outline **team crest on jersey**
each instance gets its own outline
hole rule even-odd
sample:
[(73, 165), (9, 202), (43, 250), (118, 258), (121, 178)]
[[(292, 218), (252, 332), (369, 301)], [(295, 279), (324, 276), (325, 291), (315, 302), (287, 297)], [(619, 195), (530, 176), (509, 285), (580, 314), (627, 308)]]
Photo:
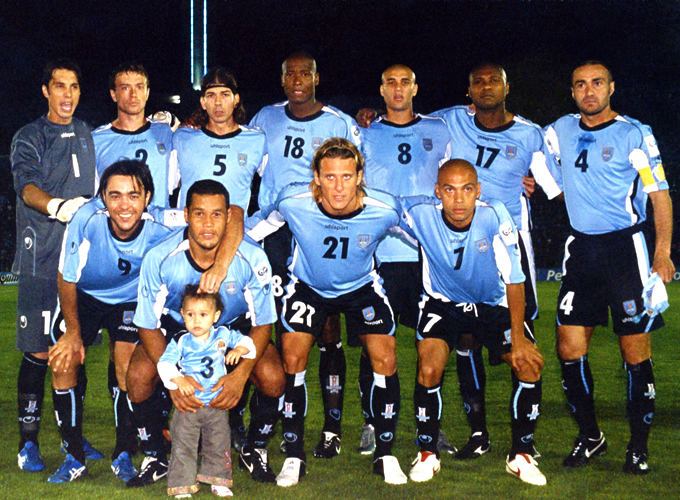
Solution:
[(614, 147), (603, 147), (602, 150), (602, 160), (606, 162), (608, 162), (613, 158), (614, 152)]
[(370, 242), (370, 235), (368, 234), (359, 234), (357, 237), (357, 244), (360, 249), (364, 249), (367, 248)]
[(226, 291), (228, 295), (235, 295), (237, 291), (237, 285), (236, 281), (227, 281), (225, 285)]
[(157, 143), (157, 150), (160, 155), (165, 155), (166, 153), (166, 147), (164, 143), (159, 143), (161, 142)]
[(484, 239), (478, 240), (475, 242), (475, 246), (478, 251), (478, 252), (483, 253), (487, 252), (489, 247), (488, 242), (488, 241), (485, 237)]
[(318, 149), (323, 142), (323, 138), (319, 137), (313, 137), (312, 140), (312, 146), (314, 150)]
[(374, 319), (375, 317), (375, 313), (374, 309), (371, 305), (370, 307), (363, 309), (362, 311), (363, 317), (364, 315), (365, 320), (370, 321)]
[(244, 167), (247, 165), (247, 161), (248, 155), (244, 153), (238, 153), (238, 163), (239, 167)]
[(417, 420), (421, 422), (425, 422), (430, 419), (430, 417), (426, 415), (426, 408), (422, 407), (418, 407), (418, 411)]
[(226, 353), (226, 349), (227, 347), (225, 342), (223, 341), (225, 340), (219, 339), (216, 346), (218, 351), (221, 355), (224, 355)]
[(124, 311), (123, 316), (123, 324), (128, 325), (132, 323), (134, 314), (134, 311)]
[(625, 311), (629, 316), (633, 316), (636, 314), (637, 310), (636, 305), (634, 300), (628, 300), (630, 301), (625, 301), (623, 302), (623, 306)]
[(517, 147), (515, 146), (508, 146), (510, 145), (506, 146), (506, 158), (510, 160), (514, 159), (516, 157), (517, 153)]
[(425, 150), (425, 151), (429, 152), (433, 150), (433, 143), (431, 138), (423, 138), (422, 141), (423, 147)]
[(88, 151), (88, 148), (86, 140), (84, 138), (80, 138), (80, 141), (84, 151)]

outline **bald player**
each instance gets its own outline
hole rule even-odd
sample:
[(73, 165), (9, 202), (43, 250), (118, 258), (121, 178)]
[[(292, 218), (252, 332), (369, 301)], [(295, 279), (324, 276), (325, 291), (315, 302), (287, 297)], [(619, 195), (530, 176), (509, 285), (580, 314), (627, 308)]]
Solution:
[(512, 369), (511, 417), (512, 445), (506, 460), (506, 470), (526, 483), (545, 486), (546, 480), (534, 461), (532, 441), (541, 400), (541, 371), (544, 361), (524, 320), (524, 274), (521, 269), (517, 230), (507, 209), (497, 200), (480, 201), (481, 187), (475, 168), (468, 161), (457, 159), (448, 161), (441, 167), (435, 187), (436, 198), (416, 197), (402, 198), (403, 226), (419, 241), (423, 265), (423, 293), (417, 330), (418, 371), (414, 399), (420, 451), (409, 474), (412, 481), (428, 481), (440, 470), (439, 453), (436, 446), (442, 410), (441, 381), (451, 350), (455, 348), (461, 335), (471, 335), (492, 354), (491, 358), (506, 362)]

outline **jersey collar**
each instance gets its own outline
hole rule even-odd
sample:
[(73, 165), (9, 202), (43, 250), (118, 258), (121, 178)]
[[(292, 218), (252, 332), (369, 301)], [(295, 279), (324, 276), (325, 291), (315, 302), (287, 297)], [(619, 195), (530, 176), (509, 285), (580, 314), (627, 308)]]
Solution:
[(116, 133), (123, 135), (135, 135), (143, 133), (149, 130), (151, 125), (151, 121), (147, 121), (143, 126), (133, 131), (129, 131), (120, 129), (115, 127), (116, 126), (111, 125), (111, 130)]
[(476, 115), (474, 117), (474, 123), (476, 127), (485, 132), (490, 133), (498, 133), (503, 132), (511, 128), (515, 123), (514, 119), (506, 124), (498, 127), (492, 128), (488, 128), (483, 125), (478, 119)]
[(140, 219), (140, 223), (133, 233), (131, 235), (124, 239), (117, 236), (114, 231), (110, 216), (109, 217), (107, 211), (107, 220), (108, 228), (113, 238), (118, 241), (125, 242), (130, 242), (136, 239), (142, 231), (144, 226), (145, 220), (143, 217)]
[(207, 135), (212, 138), (219, 139), (229, 139), (235, 137), (241, 133), (242, 131), (240, 127), (236, 130), (232, 132), (223, 135), (219, 135), (211, 131), (204, 127), (201, 127), (201, 131)]
[(319, 117), (324, 113), (323, 108), (318, 111), (317, 112), (305, 117), (297, 117), (290, 111), (288, 103), (284, 107), (285, 113), (288, 118), (294, 121), (301, 122), (306, 122), (311, 121)]
[(333, 215), (327, 212), (323, 206), (321, 202), (317, 204), (322, 213), (326, 216), (332, 219), (339, 220), (351, 219), (363, 211), (363, 208), (359, 208), (354, 211), (347, 214), (341, 215)]
[[(455, 232), (461, 233), (469, 231), (472, 221), (467, 225), (461, 228), (459, 228), (450, 223), (447, 219), (443, 209), (441, 211), (441, 216), (444, 223), (449, 229)], [(473, 219), (471, 220), (474, 220), (474, 215), (473, 213)]]
[(608, 121), (592, 127), (587, 126), (580, 118), (579, 122), (579, 126), (582, 130), (587, 131), (596, 131), (601, 130), (610, 126), (616, 122), (616, 118), (613, 119)]
[(399, 124), (389, 121), (384, 118), (380, 118), (380, 123), (384, 124), (384, 125), (396, 128), (406, 128), (414, 125), (421, 121), (422, 117), (416, 114), (416, 117), (412, 120), (407, 123), (403, 124)]

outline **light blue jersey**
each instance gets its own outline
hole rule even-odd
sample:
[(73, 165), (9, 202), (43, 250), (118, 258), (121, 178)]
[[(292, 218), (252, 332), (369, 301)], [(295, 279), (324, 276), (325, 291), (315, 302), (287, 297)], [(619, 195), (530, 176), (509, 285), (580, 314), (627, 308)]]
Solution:
[[(159, 328), (162, 315), (168, 314), (183, 326), (183, 320), (180, 314), (181, 299), (187, 284), (199, 284), (201, 276), (205, 269), (200, 268), (191, 256), (189, 249), (188, 228), (178, 230), (148, 252), (142, 263), (138, 301), (134, 322), (139, 328), (152, 329)], [(240, 245), (229, 267), (227, 275), (220, 288), (219, 293), (225, 307), (216, 325), (229, 324), (241, 315), (248, 313), (253, 326), (275, 323), (277, 317), (271, 285), (271, 268), (264, 251), (257, 245), (244, 240)]]
[[(391, 195), (368, 189), (363, 199), (364, 207), (348, 215), (334, 216), (329, 214), (313, 199), (311, 191), (305, 182), (288, 186), (282, 190), (275, 210), (266, 208), (262, 210), (263, 222), (281, 225), (286, 221), (294, 237), (292, 259), (289, 268), (292, 280), (301, 280), (324, 298), (334, 298), (355, 290), (371, 282), (380, 287), (374, 255), (377, 245), (390, 229), (399, 225), (399, 213), (398, 202)], [(257, 226), (249, 234), (259, 241)]]
[(530, 170), (537, 182), (543, 189), (550, 200), (562, 193), (553, 176), (554, 161), (547, 145), (541, 128), (528, 120), (516, 115), (511, 122), (503, 126), (491, 129), (485, 127), (476, 119), (474, 111), (468, 106), (455, 106), (437, 112), (432, 115), (444, 118), (450, 131), (452, 143), (452, 158), (465, 159), (476, 167), (482, 191), (481, 199), (498, 199), (505, 205), (517, 227), (524, 231), (530, 231), (530, 218), (529, 205), (524, 192), (522, 179)]
[(76, 283), (78, 289), (106, 304), (118, 304), (136, 301), (141, 263), (146, 252), (170, 234), (172, 229), (161, 224), (148, 212), (144, 213), (137, 231), (126, 240), (122, 240), (113, 234), (109, 214), (101, 198), (94, 198), (78, 210), (68, 225), (64, 235), (64, 242), (60, 258), (59, 269), (65, 282)]
[(646, 215), (647, 193), (668, 188), (658, 147), (650, 128), (631, 118), (619, 115), (613, 120), (592, 128), (582, 123), (580, 115), (572, 114), (561, 118), (546, 128), (546, 135), (549, 143), (560, 160), (560, 171), (570, 223), (573, 229), (586, 234), (601, 234), (623, 229), (645, 221)]
[(499, 200), (477, 201), (474, 216), (468, 228), (458, 229), (446, 220), (440, 200), (435, 198), (413, 197), (400, 199), (403, 206), (403, 227), (419, 240), (423, 261), (423, 287), (425, 292), (432, 297), (443, 301), (470, 304), (507, 305), (506, 284), (524, 283), (525, 277), (521, 269), (517, 230), (506, 208)]
[[(223, 326), (212, 327), (208, 339), (203, 342), (197, 339), (189, 332), (184, 333), (178, 340), (171, 340), (164, 353), (159, 359), (159, 372), (163, 371), (160, 363), (169, 363), (174, 366), (178, 364), (182, 374), (193, 378), (206, 390), (194, 393), (206, 406), (218, 395), (220, 391), (212, 392), (210, 391), (220, 378), (227, 374), (225, 359), (227, 349), (231, 349), (247, 338), (238, 332)], [(243, 357), (255, 357), (251, 351), (252, 356), (247, 355)]]
[(258, 200), (260, 208), (274, 204), (281, 189), (292, 182), (309, 182), (313, 179), (312, 162), (314, 152), (325, 140), (334, 137), (345, 138), (359, 145), (359, 133), (357, 125), (349, 116), (330, 106), (324, 106), (319, 112), (304, 118), (297, 118), (288, 110), (287, 101), (273, 105), (264, 107), (252, 119), (250, 125), (262, 130), (266, 134), (268, 158), (265, 164), (259, 172), (262, 177)]
[[(451, 157), (451, 142), (446, 124), (442, 119), (416, 115), (415, 119), (408, 123), (401, 125), (390, 122), (381, 117), (372, 123), (369, 128), (361, 130), (361, 147), (365, 162), (364, 178), (368, 187), (384, 191), (394, 196), (433, 195), (439, 167)], [(380, 262), (418, 262), (418, 252), (416, 248), (397, 236), (389, 234), (378, 245), (376, 254)]]
[(169, 195), (172, 189), (169, 185), (169, 173), (174, 167), (171, 163), (171, 154), (173, 132), (168, 124), (148, 121), (145, 125), (133, 132), (117, 129), (110, 123), (96, 129), (93, 133), (93, 138), (95, 146), (97, 174), (97, 186), (104, 171), (112, 164), (120, 160), (129, 159), (136, 159), (141, 161), (149, 167), (154, 184), (154, 196), (151, 201), (153, 205), (165, 208), (169, 206)]
[(204, 128), (197, 130), (187, 127), (182, 127), (176, 131), (173, 140), (173, 154), (177, 159), (178, 173), (170, 176), (177, 181), (181, 180), (181, 188), (178, 204), (179, 208), (185, 208), (187, 192), (197, 180), (212, 179), (224, 185), (229, 193), (231, 204), (241, 207), (246, 213), (250, 201), (251, 185), (255, 173), (263, 164), (265, 157), (265, 137), (263, 133), (248, 127), (241, 126), (236, 131), (220, 136)]

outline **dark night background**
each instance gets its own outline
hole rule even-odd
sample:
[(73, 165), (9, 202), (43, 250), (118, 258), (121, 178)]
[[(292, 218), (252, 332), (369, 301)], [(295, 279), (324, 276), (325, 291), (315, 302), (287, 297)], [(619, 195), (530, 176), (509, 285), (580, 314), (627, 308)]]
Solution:
[[(420, 87), (415, 110), (422, 113), (466, 102), (466, 75), (474, 63), (494, 59), (505, 66), (511, 86), (507, 109), (543, 125), (575, 110), (568, 90), (572, 67), (587, 59), (600, 59), (610, 64), (617, 84), (611, 107), (652, 126), (661, 150), (676, 209), (680, 213), (678, 161), (680, 154), (680, 119), (676, 103), (680, 95), (680, 2), (629, 1), (437, 1), (433, 0), (341, 1), (208, 0), (208, 66), (225, 65), (236, 74), (249, 118), (263, 106), (284, 99), (279, 80), (281, 61), (292, 50), (304, 49), (316, 57), (321, 80), (316, 97), (353, 115), (360, 107), (381, 105), (378, 91), (380, 72), (391, 63), (404, 63), (414, 69)], [(83, 68), (82, 96), (76, 115), (96, 127), (115, 118), (115, 109), (106, 87), (109, 70), (128, 59), (143, 62), (151, 76), (151, 94), (147, 111), (167, 109), (184, 118), (197, 105), (198, 97), (190, 84), (189, 47), (189, 0), (7, 1), (0, 2), (0, 184), (0, 271), (9, 269), (14, 249), (14, 200), (8, 156), (11, 139), (18, 128), (47, 112), (40, 88), (41, 71), (47, 59), (63, 56), (75, 58)], [(564, 206), (560, 202), (548, 203), (540, 192), (533, 197), (534, 239), (538, 267), (559, 267), (568, 227)], [(167, 99), (171, 95), (181, 95), (181, 105), (171, 104)], [(677, 265), (680, 248), (675, 237), (673, 255)]]

